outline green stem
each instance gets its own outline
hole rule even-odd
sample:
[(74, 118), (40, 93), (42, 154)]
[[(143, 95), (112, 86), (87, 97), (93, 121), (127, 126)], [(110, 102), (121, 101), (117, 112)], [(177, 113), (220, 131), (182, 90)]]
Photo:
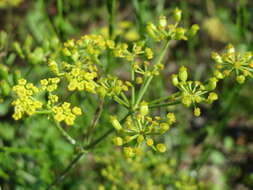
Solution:
[(129, 105), (129, 101), (125, 94), (122, 92), (120, 94), (124, 101)]
[(177, 92), (173, 94), (168, 96), (157, 99), (150, 102), (149, 101), (149, 105), (155, 104), (160, 102), (165, 101), (169, 99), (173, 99), (177, 97), (180, 93), (181, 92)]
[[(108, 23), (109, 29), (108, 27), (109, 35), (109, 39), (114, 40), (115, 36), (116, 20), (116, 0), (107, 0), (107, 10), (109, 15), (108, 18)], [(106, 63), (105, 73), (109, 73), (114, 61), (113, 59), (112, 52), (109, 48), (107, 51), (107, 56), (106, 54), (107, 60), (107, 65)]]
[(51, 114), (53, 112), (48, 110), (43, 110), (41, 111), (36, 111), (36, 114)]
[(56, 127), (66, 139), (70, 144), (75, 145), (76, 145), (76, 141), (62, 128), (58, 122), (55, 122), (55, 125)]
[(175, 105), (179, 104), (182, 102), (180, 101), (176, 101), (174, 102), (170, 102), (161, 104), (157, 104), (149, 106), (150, 109), (164, 107)]
[(113, 99), (118, 103), (122, 105), (127, 108), (129, 108), (129, 104), (117, 96), (114, 96)]
[[(88, 150), (93, 148), (104, 139), (114, 131), (114, 128), (111, 128), (107, 131), (101, 136), (97, 139), (92, 142), (88, 145), (84, 147), (82, 147), (82, 151), (75, 156), (75, 157), (59, 176), (48, 186), (46, 190), (51, 190), (53, 187), (54, 186), (60, 183), (66, 176), (72, 168), (74, 168), (78, 162), (84, 155), (85, 154), (87, 154), (87, 152), (83, 150)], [(127, 117), (132, 113), (130, 112), (119, 122), (124, 122)]]
[(114, 39), (115, 35), (116, 21), (116, 0), (107, 0), (107, 8), (109, 15), (109, 37), (110, 39)]
[[(152, 75), (151, 74), (143, 84), (138, 94), (137, 99), (135, 103), (135, 107), (134, 105), (133, 109), (136, 109), (138, 106), (143, 97), (147, 90), (154, 76)], [(160, 53), (155, 61), (154, 65), (155, 64), (157, 64), (161, 63), (166, 53), (169, 46), (169, 44), (170, 40), (168, 39), (165, 43)]]
[(131, 79), (132, 83), (131, 92), (131, 105), (132, 109), (135, 103), (135, 88), (134, 84), (135, 80), (135, 72), (132, 66), (133, 64), (133, 63), (132, 61), (131, 68)]
[(132, 3), (133, 7), (137, 22), (138, 28), (139, 31), (138, 31), (142, 39), (146, 38), (145, 37), (145, 20), (144, 22), (145, 8), (143, 2), (144, 1), (136, 0), (132, 0)]
[(153, 75), (152, 75), (145, 81), (147, 82), (144, 82), (143, 86), (138, 94), (137, 99), (135, 104), (134, 109), (136, 109), (143, 97), (149, 86), (151, 81), (152, 81), (153, 77)]
[(52, 183), (48, 186), (46, 190), (49, 190), (53, 188), (53, 186), (54, 186), (60, 183), (66, 176), (71, 169), (74, 168), (74, 167), (80, 159), (84, 156), (84, 152), (82, 152), (78, 154), (71, 162), (68, 166), (68, 167), (64, 169), (64, 171), (60, 174), (61, 175), (52, 182), (54, 183)]
[(88, 129), (87, 135), (87, 139), (88, 145), (92, 139), (91, 136), (92, 132), (96, 126), (98, 122), (103, 111), (104, 105), (104, 101), (102, 100), (103, 101), (99, 101), (99, 105), (96, 111), (95, 115), (91, 124), (89, 128)]

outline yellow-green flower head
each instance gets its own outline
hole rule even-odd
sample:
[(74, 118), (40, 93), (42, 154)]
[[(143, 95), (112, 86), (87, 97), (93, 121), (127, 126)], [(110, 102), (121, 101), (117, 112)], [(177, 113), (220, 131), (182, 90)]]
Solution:
[[(215, 62), (216, 66), (216, 73), (213, 74), (219, 79), (223, 77), (229, 76), (231, 73), (235, 73), (236, 77), (236, 81), (241, 84), (245, 82), (247, 76), (252, 77), (253, 75), (252, 53), (253, 52), (246, 52), (244, 53), (236, 52), (234, 46), (230, 44), (225, 48), (225, 49), (223, 53), (220, 54), (215, 52), (212, 53), (212, 57)], [(222, 74), (217, 75), (217, 71)]]
[(115, 49), (115, 42), (106, 40), (102, 35), (86, 35), (81, 37), (78, 41), (72, 39), (64, 43), (64, 47), (62, 49), (62, 54), (58, 55), (58, 57), (52, 57), (49, 62), (48, 65), (51, 71), (58, 77), (64, 77), (68, 82), (67, 90), (71, 91), (85, 91), (93, 93), (96, 93), (96, 89), (98, 86), (96, 82), (98, 78), (98, 70), (97, 65), (100, 61), (99, 59), (102, 54), (106, 52), (106, 49)]
[(179, 23), (181, 20), (182, 15), (182, 11), (180, 9), (176, 8), (173, 12), (173, 16), (175, 23), (173, 24), (167, 24), (167, 19), (165, 16), (161, 16), (159, 17), (157, 25), (153, 23), (148, 23), (146, 27), (147, 33), (150, 37), (156, 41), (160, 41), (168, 39), (175, 40), (187, 40), (189, 36), (190, 37), (191, 37), (195, 35), (199, 29), (198, 25), (195, 24), (188, 30), (182, 27), (179, 27)]
[(114, 137), (113, 139), (113, 143), (118, 146), (122, 146), (123, 144), (123, 139), (120, 137)]
[(144, 101), (140, 103), (140, 112), (141, 116), (146, 116), (149, 112), (148, 106), (147, 102)]
[(170, 112), (168, 114), (167, 112), (167, 116), (166, 114), (168, 124), (170, 125), (176, 122), (176, 118), (174, 114), (175, 113)]
[(159, 19), (158, 24), (159, 28), (164, 29), (167, 25), (167, 18), (164, 16), (160, 16)]
[(129, 81), (124, 82), (116, 77), (114, 76), (109, 75), (106, 77), (101, 77), (99, 81), (96, 83), (98, 84), (96, 90), (98, 94), (102, 96), (102, 97), (106, 95), (107, 96), (111, 97), (116, 96), (125, 91), (128, 91), (128, 87), (130, 83)]
[(53, 106), (51, 109), (54, 114), (53, 116), (55, 120), (55, 121), (60, 122), (64, 121), (67, 125), (73, 125), (76, 118), (76, 116), (81, 115), (82, 113), (81, 109), (78, 107), (71, 108), (71, 107), (70, 103), (66, 102), (65, 102), (59, 106)]
[(201, 113), (201, 111), (199, 107), (195, 107), (197, 108), (194, 108), (194, 115), (197, 117), (199, 117)]
[(166, 146), (163, 144), (160, 143), (156, 145), (156, 147), (158, 151), (163, 153), (164, 152), (166, 151)]
[(179, 75), (179, 79), (183, 82), (185, 82), (187, 80), (188, 76), (187, 70), (186, 67), (182, 66), (181, 68), (180, 66), (178, 77)]
[(116, 130), (121, 130), (122, 128), (122, 127), (116, 116), (110, 116), (110, 121), (113, 126)]
[(58, 86), (59, 81), (60, 83), (60, 78), (56, 77), (57, 78), (50, 78), (41, 80), (40, 83), (42, 87), (42, 90), (49, 91), (47, 92), (52, 92), (56, 90)]
[(14, 111), (13, 118), (16, 120), (18, 120), (22, 118), (25, 114), (30, 116), (34, 114), (35, 114), (38, 109), (42, 108), (43, 104), (39, 101), (34, 98), (34, 94), (35, 96), (39, 91), (40, 90), (31, 83), (26, 83), (28, 82), (24, 79), (21, 79), (17, 82), (19, 83), (12, 88), (14, 89), (12, 89), (16, 96), (12, 104), (14, 107)]
[(180, 9), (176, 8), (177, 9), (174, 9), (173, 13), (173, 17), (177, 23), (178, 22), (181, 20), (182, 15), (182, 11)]
[[(145, 108), (145, 114), (143, 115), (136, 113), (130, 116), (125, 120), (123, 124), (120, 123), (116, 117), (117, 116), (111, 116), (110, 119), (113, 126), (116, 130), (117, 135), (118, 136), (114, 137), (113, 142), (117, 145), (122, 146), (126, 146), (129, 148), (125, 149), (130, 151), (129, 147), (130, 148), (133, 146), (139, 148), (141, 151), (141, 147), (146, 144), (147, 146), (152, 148), (153, 150), (161, 152), (164, 152), (166, 148), (162, 145), (161, 144), (155, 145), (154, 144), (153, 136), (160, 135), (164, 134), (166, 132), (170, 129), (170, 125), (174, 123), (175, 121), (175, 117), (173, 113), (168, 113), (166, 119), (162, 119), (159, 117), (154, 117), (154, 118), (147, 116), (147, 113)], [(145, 103), (144, 106), (146, 106)], [(124, 139), (123, 141), (121, 140)]]
[(216, 88), (216, 85), (218, 81), (218, 79), (214, 77), (210, 78), (207, 84), (205, 85), (203, 84), (199, 81), (193, 81), (187, 80), (188, 78), (187, 70), (184, 66), (179, 69), (179, 73), (177, 76), (176, 74), (172, 75), (172, 83), (175, 87), (179, 89), (180, 93), (179, 97), (181, 98), (181, 101), (184, 106), (188, 107), (192, 106), (195, 107), (194, 113), (194, 115), (199, 116), (200, 114), (200, 109), (195, 106), (198, 104), (204, 102), (211, 103), (216, 100), (217, 100), (218, 96), (213, 92), (208, 95), (208, 93)]

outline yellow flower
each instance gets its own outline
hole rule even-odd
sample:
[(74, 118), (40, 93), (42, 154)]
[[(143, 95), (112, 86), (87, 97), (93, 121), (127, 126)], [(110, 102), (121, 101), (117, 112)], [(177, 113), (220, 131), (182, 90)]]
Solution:
[(166, 151), (166, 146), (165, 145), (160, 143), (161, 144), (157, 144), (156, 147), (158, 151), (163, 153), (164, 152)]

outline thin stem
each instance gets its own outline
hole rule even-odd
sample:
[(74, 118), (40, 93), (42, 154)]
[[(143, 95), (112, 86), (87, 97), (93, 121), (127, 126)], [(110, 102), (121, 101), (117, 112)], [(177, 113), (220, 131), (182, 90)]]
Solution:
[(109, 37), (110, 39), (114, 39), (115, 35), (116, 21), (116, 0), (107, 0), (107, 8), (109, 15), (109, 20), (108, 18), (109, 26)]
[(129, 108), (129, 104), (117, 96), (114, 96), (113, 99), (118, 103), (122, 105), (127, 108)]
[(62, 0), (57, 0), (57, 7), (58, 15), (61, 19), (62, 21), (63, 19), (63, 11)]
[(153, 75), (152, 75), (147, 79), (146, 83), (145, 81), (142, 89), (141, 89), (137, 97), (136, 103), (135, 104), (134, 109), (136, 109), (136, 108), (139, 104), (143, 97), (149, 86), (151, 81), (152, 81), (153, 77)]
[[(51, 190), (53, 187), (54, 186), (60, 183), (66, 176), (71, 169), (75, 167), (78, 162), (84, 155), (88, 153), (84, 151), (84, 150), (88, 150), (92, 148), (93, 148), (104, 139), (110, 134), (114, 131), (114, 128), (110, 128), (112, 129), (107, 130), (104, 134), (92, 142), (88, 145), (84, 147), (83, 147), (83, 151), (77, 154), (76, 156), (58, 177), (47, 187), (47, 190)], [(120, 122), (124, 122), (124, 121), (131, 113), (130, 111)]]
[(84, 156), (85, 152), (82, 152), (77, 155), (76, 156), (70, 163), (67, 168), (66, 167), (62, 173), (61, 173), (59, 177), (54, 180), (53, 183), (52, 183), (48, 186), (46, 190), (49, 190), (53, 188), (53, 186), (54, 186), (61, 182), (66, 176), (71, 169), (74, 168), (78, 161)]
[[(142, 99), (148, 88), (154, 76), (152, 75), (150, 76), (148, 76), (147, 80), (143, 84), (138, 94), (137, 99), (135, 103), (134, 109), (136, 109)], [(164, 57), (169, 46), (169, 44), (170, 40), (168, 39), (165, 43), (160, 53), (155, 61), (154, 65), (155, 64), (157, 64), (161, 63)]]
[(36, 114), (51, 114), (53, 112), (48, 110), (43, 110), (41, 111), (36, 111)]
[(175, 96), (177, 96), (181, 93), (179, 92), (177, 92), (175, 93), (165, 97), (160, 97), (162, 98), (156, 99), (154, 100), (149, 102), (149, 105), (155, 104), (160, 102), (165, 101), (169, 99), (173, 99), (177, 97)]
[(171, 102), (159, 104), (157, 104), (149, 106), (150, 109), (164, 107), (175, 105), (179, 104), (182, 102), (180, 101), (174, 101), (176, 102)]
[(96, 126), (98, 122), (103, 111), (104, 106), (104, 102), (103, 100), (99, 102), (99, 105), (97, 109), (96, 108), (96, 112), (92, 122), (89, 128), (88, 129), (87, 136), (87, 140), (88, 144), (89, 144), (91, 140), (91, 136), (92, 132)]
[(125, 94), (122, 92), (120, 94), (124, 101), (129, 105), (129, 101)]
[(133, 63), (132, 61), (131, 68), (131, 79), (132, 83), (131, 92), (131, 105), (132, 109), (135, 103), (135, 88), (134, 84), (135, 80), (135, 72), (133, 68)]
[(58, 122), (55, 122), (55, 125), (56, 127), (66, 139), (70, 144), (75, 145), (76, 145), (76, 140), (75, 140), (62, 128)]

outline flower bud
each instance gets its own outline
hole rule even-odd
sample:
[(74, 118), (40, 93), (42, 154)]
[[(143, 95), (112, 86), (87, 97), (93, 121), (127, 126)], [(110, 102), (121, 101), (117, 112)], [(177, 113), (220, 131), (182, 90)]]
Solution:
[(182, 100), (182, 104), (186, 106), (187, 107), (189, 107), (191, 105), (192, 101), (191, 102), (191, 97), (187, 95), (188, 96), (183, 96)]
[(210, 78), (207, 86), (207, 90), (214, 90), (216, 88), (218, 80), (214, 77)]
[(139, 144), (143, 142), (144, 140), (144, 136), (143, 135), (139, 135), (137, 138), (137, 141)]
[(157, 144), (156, 147), (158, 151), (162, 153), (166, 151), (166, 146), (165, 145), (160, 143), (161, 144)]
[(176, 118), (174, 114), (174, 113), (169, 112), (168, 114), (167, 112), (167, 116), (166, 114), (168, 124), (170, 125), (176, 122)]
[(214, 70), (214, 76), (218, 79), (223, 79), (224, 77), (224, 76), (220, 71), (216, 70), (215, 72)]
[(117, 117), (115, 116), (110, 116), (110, 121), (114, 128), (119, 131), (120, 129), (121, 131), (122, 127), (118, 120), (117, 121)]
[(161, 132), (163, 133), (169, 130), (169, 128), (170, 128), (168, 123), (161, 123), (160, 126)]
[(244, 75), (240, 75), (236, 77), (236, 81), (240, 84), (243, 84), (245, 81), (245, 76)]
[(148, 23), (146, 28), (147, 30), (148, 35), (152, 38), (155, 39), (157, 38), (157, 33), (158, 31), (156, 26), (152, 23)]
[(199, 107), (196, 107), (194, 110), (194, 115), (197, 117), (199, 117), (201, 113), (201, 111)]
[(185, 35), (186, 30), (183, 28), (177, 28), (176, 30), (176, 34), (175, 39), (178, 40), (187, 40), (187, 37)]
[(160, 28), (164, 29), (166, 27), (167, 23), (167, 18), (164, 16), (160, 16), (159, 19), (158, 24)]
[(235, 49), (233, 45), (232, 44), (228, 44), (230, 45), (226, 45), (228, 46), (225, 48), (227, 53), (232, 54), (236, 53), (235, 52)]
[(149, 138), (146, 140), (146, 144), (149, 146), (152, 146), (154, 144), (153, 139)]
[(199, 26), (196, 24), (194, 24), (194, 26), (193, 24), (188, 32), (189, 37), (191, 37), (195, 36), (199, 29)]
[(180, 67), (179, 72), (178, 76), (179, 74), (179, 79), (184, 82), (186, 82), (188, 77), (188, 75), (186, 67), (182, 66), (183, 67)]
[(147, 102), (144, 101), (140, 103), (140, 112), (141, 116), (146, 116), (147, 115), (149, 111)]
[(176, 22), (179, 22), (181, 19), (182, 15), (182, 11), (180, 9), (176, 8), (173, 12), (173, 17)]
[(207, 98), (208, 102), (212, 103), (214, 101), (218, 99), (218, 95), (216, 93), (213, 92), (209, 93), (208, 98), (208, 100)]
[(222, 58), (218, 53), (214, 52), (212, 52), (211, 55), (212, 59), (217, 63), (222, 63), (223, 62)]
[(178, 77), (178, 75), (174, 74), (173, 73), (171, 77), (172, 83), (175, 87), (176, 86), (179, 84)]
[(134, 156), (134, 152), (132, 148), (130, 147), (124, 147), (123, 151), (126, 157), (133, 157)]
[(113, 139), (113, 143), (118, 146), (122, 146), (123, 144), (123, 139), (120, 137), (114, 137)]
[(136, 84), (142, 84), (143, 82), (143, 81), (142, 77), (137, 77), (136, 80)]

